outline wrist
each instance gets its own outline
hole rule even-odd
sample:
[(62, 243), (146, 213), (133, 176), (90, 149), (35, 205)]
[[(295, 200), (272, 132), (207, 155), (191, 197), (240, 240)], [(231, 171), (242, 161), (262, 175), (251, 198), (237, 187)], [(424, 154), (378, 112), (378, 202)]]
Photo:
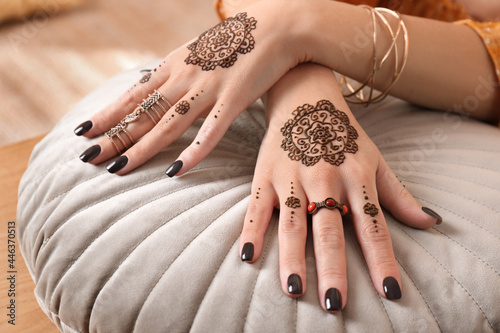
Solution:
[(349, 114), (351, 113), (340, 91), (337, 80), (331, 69), (314, 63), (304, 63), (292, 69), (275, 84), (267, 93), (265, 101), (266, 119), (269, 129), (268, 131), (279, 132), (279, 128), (292, 116), (292, 112), (300, 106), (307, 104), (316, 105), (319, 100), (328, 100), (335, 105), (335, 107)]

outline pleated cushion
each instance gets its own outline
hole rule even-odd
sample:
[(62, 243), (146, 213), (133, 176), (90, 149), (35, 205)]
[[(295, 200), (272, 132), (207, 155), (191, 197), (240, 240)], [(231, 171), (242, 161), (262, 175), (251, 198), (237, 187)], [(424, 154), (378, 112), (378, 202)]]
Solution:
[(443, 224), (424, 231), (405, 227), (385, 211), (402, 277), (403, 298), (398, 301), (389, 301), (379, 296), (374, 288), (350, 220), (344, 221), (346, 239), (349, 286), (347, 308), (336, 316), (323, 312), (318, 301), (315, 262), (311, 239), (307, 247), (308, 290), (302, 298), (292, 299), (283, 294), (279, 281), (278, 263), (277, 212), (273, 215), (260, 259), (254, 264), (242, 263), (239, 257), (238, 242), (247, 206), (258, 149), (265, 130), (263, 113), (260, 104), (253, 105), (236, 120), (215, 150), (200, 164), (184, 176), (170, 179), (164, 171), (193, 139), (200, 125), (199, 120), (182, 137), (143, 166), (124, 177), (109, 174), (103, 166), (83, 165), (78, 155), (97, 141), (74, 136), (74, 127), (114, 100), (142, 76), (138, 69), (115, 77), (80, 102), (36, 147), (19, 188), (18, 231), (22, 252), (36, 285), (35, 293), (41, 307), (63, 332), (389, 332), (500, 332), (500, 130), (492, 126), (445, 113), (425, 110), (393, 98), (368, 108), (353, 108), (361, 124), (379, 148), (387, 162), (410, 192), (423, 204), (439, 212), (444, 220)]

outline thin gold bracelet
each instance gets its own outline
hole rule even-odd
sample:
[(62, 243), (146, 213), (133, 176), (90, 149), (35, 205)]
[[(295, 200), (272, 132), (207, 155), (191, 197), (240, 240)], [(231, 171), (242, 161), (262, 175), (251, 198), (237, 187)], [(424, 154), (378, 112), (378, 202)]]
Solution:
[[(409, 42), (407, 29), (402, 17), (399, 13), (385, 8), (375, 8), (367, 6), (362, 6), (369, 10), (372, 18), (373, 32), (373, 67), (371, 75), (355, 90), (343, 75), (339, 82), (349, 91), (343, 96), (347, 101), (354, 104), (362, 104), (366, 106), (382, 101), (388, 94), (390, 90), (396, 83), (399, 79), (406, 65), (408, 56)], [(388, 87), (378, 95), (374, 97), (374, 88), (376, 75), (389, 58), (390, 54), (394, 54), (394, 71), (392, 79)], [(376, 48), (377, 38), (377, 19), (380, 21), (392, 38), (391, 44), (379, 63), (377, 63), (377, 52)], [(387, 19), (381, 12), (383, 12), (395, 17), (398, 19), (398, 24), (396, 34), (393, 30)], [(398, 37), (403, 33), (404, 47), (403, 58), (400, 65), (400, 55), (399, 50), (397, 45)], [(365, 100), (363, 88), (369, 87), (368, 98)]]

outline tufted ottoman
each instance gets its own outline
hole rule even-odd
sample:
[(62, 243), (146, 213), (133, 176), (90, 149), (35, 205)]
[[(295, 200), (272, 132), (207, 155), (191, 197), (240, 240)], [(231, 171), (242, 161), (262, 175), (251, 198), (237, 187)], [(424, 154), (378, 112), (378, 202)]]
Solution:
[(181, 177), (171, 179), (165, 176), (165, 169), (191, 141), (200, 125), (199, 120), (177, 141), (143, 166), (124, 177), (109, 174), (103, 166), (84, 165), (77, 156), (96, 141), (76, 137), (72, 131), (75, 126), (112, 101), (142, 76), (138, 69), (115, 77), (80, 102), (35, 148), (19, 188), (18, 233), (23, 255), (36, 285), (35, 295), (41, 307), (63, 332), (388, 332), (500, 332), (500, 130), (490, 125), (444, 113), (425, 110), (393, 98), (368, 108), (353, 107), (359, 122), (377, 145), (388, 163), (409, 191), (423, 204), (439, 212), (444, 223), (424, 231), (405, 227), (385, 211), (402, 277), (403, 298), (398, 301), (387, 301), (375, 291), (349, 219), (344, 220), (347, 248), (349, 292), (346, 310), (334, 315), (324, 312), (319, 305), (313, 248), (310, 238), (307, 247), (308, 289), (301, 299), (291, 299), (283, 294), (279, 283), (278, 266), (277, 211), (270, 225), (261, 258), (252, 265), (240, 262), (238, 240), (247, 206), (256, 158), (265, 127), (261, 105), (255, 104), (239, 117), (213, 152), (200, 165)]

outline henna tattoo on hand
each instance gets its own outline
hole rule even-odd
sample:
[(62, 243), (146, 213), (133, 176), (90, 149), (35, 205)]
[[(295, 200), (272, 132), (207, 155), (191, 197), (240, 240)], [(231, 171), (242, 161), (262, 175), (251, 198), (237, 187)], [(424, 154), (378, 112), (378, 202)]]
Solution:
[(146, 74), (140, 79), (142, 80), (138, 81), (142, 84), (143, 84), (149, 81), (152, 75), (152, 73), (150, 72)]
[(228, 18), (200, 35), (196, 41), (187, 47), (191, 52), (185, 60), (186, 64), (200, 65), (203, 71), (208, 71), (213, 70), (218, 66), (225, 68), (231, 67), (237, 61), (237, 53), (245, 54), (249, 52), (254, 48), (255, 42), (254, 38), (250, 32), (256, 28), (257, 21), (253, 17), (247, 18), (247, 12), (237, 14), (235, 17)]
[(288, 197), (286, 202), (285, 205), (291, 208), (296, 208), (301, 207), (300, 201), (301, 200), (293, 196), (290, 197)]
[(377, 215), (379, 211), (377, 207), (373, 204), (369, 203), (366, 203), (364, 207), (363, 206), (365, 214), (367, 214), (373, 217)]
[(345, 158), (345, 153), (356, 153), (359, 147), (355, 141), (358, 137), (357, 131), (350, 123), (348, 116), (343, 112), (335, 109), (335, 106), (329, 100), (321, 100), (315, 106), (308, 104), (299, 107), (293, 112), (294, 118), (289, 120), (281, 129), (284, 139), (281, 146), (285, 151), (288, 151), (288, 155), (291, 160), (301, 161), (305, 166), (313, 166), (323, 158), (328, 163), (338, 166), (344, 162)]
[(180, 102), (176, 105), (175, 111), (180, 114), (182, 115), (188, 112), (190, 108), (190, 104), (185, 100), (184, 100)]
[[(379, 212), (379, 209), (373, 204), (369, 202), (368, 202), (364, 205), (363, 210), (364, 208), (364, 213), (371, 216), (371, 217), (375, 217)], [(378, 227), (377, 222), (379, 222), (375, 219), (372, 220), (375, 230), (378, 234)], [(367, 194), (365, 185), (364, 187), (363, 185), (363, 194), (365, 195), (363, 199), (367, 200), (370, 198), (365, 194)]]

